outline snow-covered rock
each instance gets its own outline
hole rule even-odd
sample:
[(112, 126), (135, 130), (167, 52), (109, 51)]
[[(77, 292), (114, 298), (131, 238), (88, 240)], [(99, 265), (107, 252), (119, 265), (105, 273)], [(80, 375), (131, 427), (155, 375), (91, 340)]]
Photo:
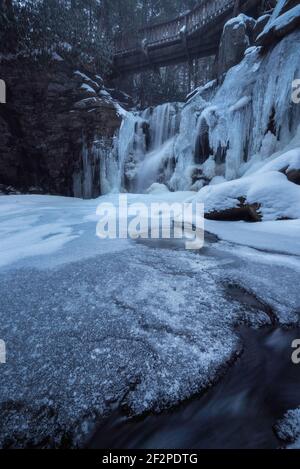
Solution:
[(289, 10), (285, 11), (284, 6), (288, 3), (284, 0), (278, 2), (278, 4), (274, 11), (274, 12), (267, 24), (263, 30), (258, 36), (256, 40), (257, 44), (264, 46), (268, 46), (275, 40), (281, 38), (295, 29), (300, 26), (300, 5), (297, 5)]
[(294, 149), (282, 154), (282, 155), (275, 158), (265, 164), (262, 168), (258, 170), (258, 174), (261, 173), (265, 173), (271, 171), (279, 171), (284, 173), (290, 181), (300, 185), (300, 147), (295, 149)]
[(205, 214), (207, 218), (221, 220), (234, 220), (236, 219), (257, 220), (261, 219), (265, 221), (271, 220), (288, 219), (296, 219), (300, 218), (300, 187), (289, 181), (285, 175), (279, 172), (271, 170), (217, 185), (209, 185), (200, 190), (195, 199), (204, 204)]
[(92, 94), (96, 94), (95, 90), (89, 85), (85, 83), (83, 85), (82, 83), (81, 89), (87, 92)]
[(242, 60), (245, 50), (250, 46), (252, 42), (253, 30), (256, 23), (254, 19), (243, 14), (231, 19), (225, 24), (222, 35), (220, 45), (218, 57), (218, 75), (221, 76), (231, 68)]
[(146, 192), (148, 194), (159, 194), (169, 192), (169, 190), (166, 185), (157, 183), (153, 183)]

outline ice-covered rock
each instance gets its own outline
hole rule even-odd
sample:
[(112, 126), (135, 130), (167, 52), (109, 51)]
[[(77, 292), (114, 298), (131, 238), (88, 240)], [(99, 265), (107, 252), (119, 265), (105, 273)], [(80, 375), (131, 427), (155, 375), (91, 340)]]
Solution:
[(299, 409), (290, 410), (284, 415), (283, 419), (278, 422), (276, 426), (276, 432), (279, 438), (287, 444), (289, 449), (300, 449), (300, 407)]
[[(300, 5), (295, 4), (299, 2), (290, 2), (284, 0), (280, 0), (277, 5), (271, 17), (261, 33), (258, 36), (256, 40), (257, 44), (264, 46), (268, 46), (273, 42), (281, 38), (295, 29), (300, 26)], [(292, 3), (294, 3), (296, 6), (287, 10), (288, 4), (291, 6)]]
[(258, 170), (258, 174), (267, 172), (272, 171), (279, 171), (284, 173), (290, 181), (295, 183), (299, 185), (300, 183), (300, 145), (299, 148), (294, 149), (287, 152), (273, 159), (267, 163), (260, 169)]
[(269, 170), (267, 171), (216, 185), (207, 186), (198, 193), (195, 199), (204, 204), (206, 218), (220, 220), (261, 220), (296, 219), (300, 218), (300, 187), (289, 181), (283, 173)]
[(223, 31), (221, 39), (218, 57), (218, 75), (221, 76), (231, 68), (242, 60), (245, 50), (253, 43), (253, 30), (256, 23), (254, 19), (243, 14), (241, 14), (235, 18), (230, 19), (225, 25)]

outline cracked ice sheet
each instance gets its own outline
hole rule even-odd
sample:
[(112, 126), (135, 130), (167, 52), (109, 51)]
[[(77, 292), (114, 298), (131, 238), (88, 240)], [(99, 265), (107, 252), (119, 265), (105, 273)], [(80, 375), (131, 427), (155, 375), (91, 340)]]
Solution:
[(218, 272), (219, 261), (183, 251), (153, 250), (138, 244), (135, 249), (104, 255), (50, 270), (20, 269), (6, 271), (0, 278), (1, 314), (0, 335), (7, 343), (7, 363), (0, 374), (1, 400), (1, 423), (0, 440), (3, 445), (8, 437), (18, 438), (19, 443), (30, 440), (38, 442), (52, 434), (52, 444), (61, 444), (62, 433), (73, 432), (72, 441), (82, 442), (82, 432), (94, 415), (102, 415), (121, 403), (129, 408), (132, 413), (139, 414), (151, 409), (160, 410), (185, 399), (208, 386), (216, 377), (222, 366), (228, 362), (239, 347), (239, 341), (232, 328), (241, 314), (240, 306), (226, 299), (217, 286), (213, 271)]
[[(81, 444), (99, 417), (104, 415), (120, 404), (128, 407), (130, 412), (138, 414), (148, 410), (160, 410), (177, 403), (206, 388), (219, 374), (220, 370), (232, 357), (240, 347), (239, 340), (233, 329), (235, 324), (243, 319), (243, 307), (225, 295), (219, 283), (225, 280), (242, 280), (248, 289), (275, 299), (281, 305), (279, 295), (283, 291), (282, 268), (275, 269), (266, 261), (263, 274), (257, 258), (247, 262), (247, 270), (240, 255), (209, 247), (200, 254), (183, 250), (151, 249), (141, 244), (127, 242), (120, 248), (119, 240), (114, 248), (104, 243), (101, 251), (96, 250), (95, 222), (91, 220), (99, 201), (81, 201), (59, 198), (29, 198), (21, 196), (18, 202), (11, 196), (1, 207), (3, 217), (0, 228), (6, 239), (19, 228), (16, 220), (22, 221), (25, 231), (30, 227), (55, 223), (72, 228), (72, 235), (79, 234), (78, 238), (66, 243), (52, 254), (38, 255), (20, 259), (0, 274), (0, 335), (7, 343), (7, 363), (0, 374), (0, 444), (9, 443), (24, 446), (27, 442), (58, 446), (64, 441)], [(284, 279), (284, 309), (290, 311), (298, 297), (296, 276), (294, 270), (286, 268)], [(159, 201), (158, 196), (132, 196), (129, 201)], [(164, 199), (185, 200), (187, 194), (164, 195)], [(117, 200), (117, 195), (100, 199), (106, 201)]]
[[(220, 250), (224, 256), (226, 253), (240, 259), (240, 262), (236, 262), (236, 266), (231, 266), (228, 269), (228, 279), (234, 283), (239, 284), (259, 298), (265, 303), (271, 307), (282, 325), (293, 325), (300, 324), (300, 306), (299, 283), (300, 260), (289, 255), (271, 254), (261, 252), (251, 248), (237, 246), (222, 242), (217, 245), (216, 250)], [(224, 280), (226, 280), (226, 271), (223, 272)]]

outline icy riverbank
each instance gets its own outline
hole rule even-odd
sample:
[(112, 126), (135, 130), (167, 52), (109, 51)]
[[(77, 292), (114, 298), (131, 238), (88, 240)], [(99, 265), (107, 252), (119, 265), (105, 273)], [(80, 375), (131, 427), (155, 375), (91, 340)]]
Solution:
[[(256, 326), (271, 324), (275, 316), (283, 323), (296, 324), (299, 319), (298, 279), (300, 263), (297, 257), (263, 253), (246, 247), (235, 249), (233, 244), (208, 244), (200, 253), (177, 249), (153, 247), (127, 240), (100, 240), (95, 236), (96, 222), (95, 210), (98, 202), (38, 196), (5, 196), (0, 199), (1, 258), (5, 260), (0, 272), (1, 313), (0, 336), (7, 344), (7, 362), (1, 371), (1, 445), (22, 446), (36, 444), (44, 446), (82, 445), (98, 419), (120, 406), (135, 414), (165, 409), (208, 387), (242, 347), (234, 328), (238, 323)], [(183, 201), (191, 197), (191, 193), (165, 194), (144, 196), (132, 195), (130, 201)], [(241, 285), (245, 300), (241, 301), (226, 285)], [(117, 196), (108, 196), (101, 200), (117, 200)], [(260, 298), (259, 302), (253, 306), (252, 297)], [(280, 246), (281, 232), (275, 244)]]

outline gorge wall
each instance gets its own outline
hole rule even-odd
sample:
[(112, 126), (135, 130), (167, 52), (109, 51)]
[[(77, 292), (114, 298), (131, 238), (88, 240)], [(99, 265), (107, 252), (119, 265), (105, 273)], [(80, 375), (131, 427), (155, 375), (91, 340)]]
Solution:
[(100, 177), (100, 166), (102, 158), (111, 147), (113, 137), (120, 124), (120, 119), (110, 97), (104, 87), (101, 77), (78, 71), (55, 53), (47, 65), (40, 62), (11, 56), (0, 57), (0, 74), (7, 86), (7, 103), (0, 106), (0, 189), (5, 193), (11, 193), (17, 190), (28, 193), (44, 193), (89, 198), (99, 196), (102, 191)]

